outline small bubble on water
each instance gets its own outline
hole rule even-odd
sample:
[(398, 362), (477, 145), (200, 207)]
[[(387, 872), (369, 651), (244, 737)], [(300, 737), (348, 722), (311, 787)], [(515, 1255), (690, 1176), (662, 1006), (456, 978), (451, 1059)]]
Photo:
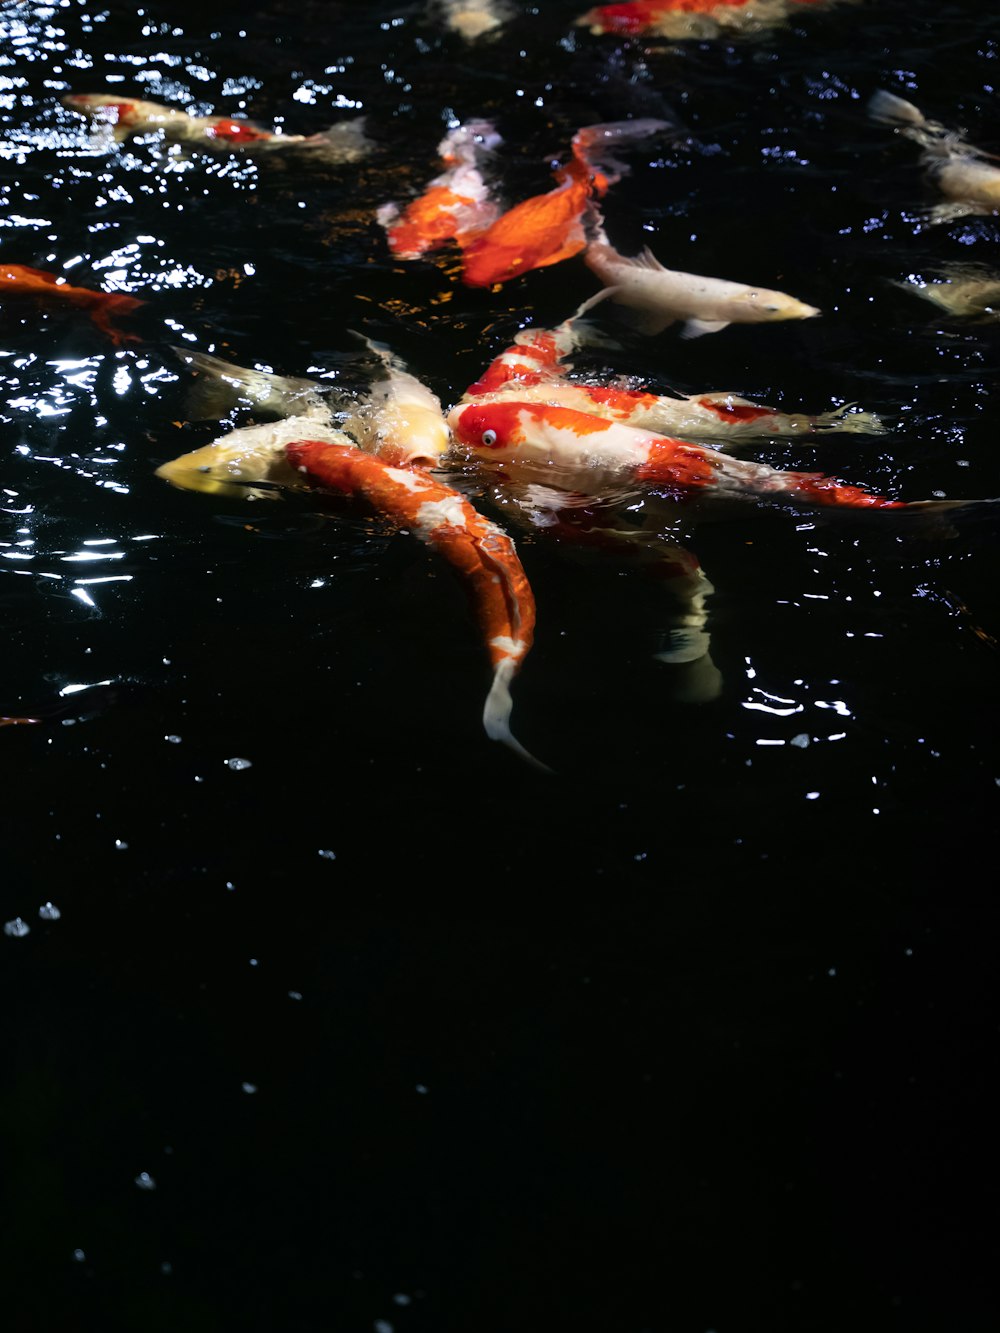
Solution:
[(173, 1267), (172, 1263), (166, 1261), (160, 1264), (160, 1269), (161, 1273), (166, 1276), (172, 1275), (173, 1271)]
[(135, 1179), (135, 1183), (138, 1188), (147, 1191), (155, 1190), (156, 1186), (156, 1182), (148, 1172), (142, 1171)]
[(427, 1086), (422, 1084), (415, 1085), (415, 1089), (417, 1093), (423, 1095), (427, 1094), (428, 1090)]
[(244, 1081), (241, 1085), (243, 1092), (249, 1095), (251, 1095), (257, 1092), (257, 1085)]
[(395, 1304), (403, 1307), (411, 1305), (412, 1299), (407, 1293), (397, 1293), (392, 1298)]
[(292, 999), (297, 1001), (302, 1000), (303, 996), (301, 992), (295, 991), (288, 991), (288, 997)]
[(73, 1251), (73, 1259), (78, 1262), (84, 1262), (86, 1258), (84, 1250), (80, 1248), (75, 1248)]
[(234, 771), (241, 771), (249, 768), (253, 765), (250, 760), (238, 757), (232, 757), (225, 761), (227, 767)]
[(799, 733), (790, 740), (790, 744), (799, 748), (806, 748), (810, 743), (810, 736), (806, 733)]
[(181, 743), (181, 736), (174, 734), (167, 734), (164, 738), (168, 743), (175, 744)]
[(38, 908), (38, 915), (40, 919), (52, 921), (60, 919), (61, 915), (60, 909), (54, 905), (51, 901), (47, 901)]
[(127, 850), (129, 845), (126, 841), (120, 839), (116, 839), (114, 843), (116, 850)]
[(321, 858), (331, 860), (336, 859), (336, 853), (331, 850), (319, 850), (318, 854)]
[(394, 1333), (393, 1325), (387, 1321), (379, 1319), (374, 1321), (374, 1333)]
[(30, 931), (30, 927), (19, 916), (3, 924), (4, 933), (10, 937), (19, 938), (26, 936)]

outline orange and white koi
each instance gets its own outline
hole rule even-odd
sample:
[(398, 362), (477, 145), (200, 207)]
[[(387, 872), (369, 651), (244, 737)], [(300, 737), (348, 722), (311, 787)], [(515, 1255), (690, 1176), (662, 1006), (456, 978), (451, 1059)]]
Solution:
[(646, 118), (588, 127), (577, 132), (572, 141), (570, 162), (555, 169), (556, 189), (522, 200), (485, 229), (458, 240), (462, 251), (462, 281), (473, 288), (497, 285), (534, 269), (549, 266), (579, 254), (589, 246), (583, 218), (591, 197), (603, 195), (625, 170), (624, 165), (604, 153), (611, 142), (627, 142), (673, 128), (667, 122)]
[(355, 117), (313, 135), (279, 134), (245, 119), (222, 116), (194, 116), (183, 110), (148, 101), (111, 94), (67, 94), (61, 100), (66, 107), (90, 119), (96, 128), (107, 131), (116, 142), (122, 142), (137, 134), (158, 131), (170, 142), (193, 141), (212, 147), (242, 150), (277, 150), (291, 148), (315, 151), (331, 162), (351, 162), (361, 159), (371, 148), (364, 131), (365, 117)]
[(822, 311), (782, 291), (665, 268), (647, 247), (633, 258), (624, 257), (610, 244), (595, 209), (591, 211), (592, 236), (583, 260), (609, 291), (612, 302), (628, 308), (634, 321), (643, 333), (654, 334), (682, 319), (681, 337), (691, 338), (722, 330), (732, 323), (760, 323), (817, 317)]
[(891, 126), (901, 134), (919, 144), (923, 150), (922, 159), (928, 178), (950, 202), (929, 209), (932, 222), (946, 221), (972, 213), (991, 213), (1000, 210), (1000, 167), (995, 156), (969, 144), (959, 131), (947, 129), (943, 124), (927, 119), (914, 104), (885, 90), (879, 90), (869, 99), (868, 112), (872, 119)]
[(594, 35), (611, 34), (626, 36), (654, 36), (678, 39), (704, 39), (730, 33), (750, 34), (784, 22), (794, 12), (823, 2), (823, 0), (634, 0), (634, 2), (603, 5), (592, 8), (576, 20), (576, 25), (586, 27)]
[(25, 265), (0, 263), (0, 302), (12, 295), (64, 301), (86, 311), (97, 328), (107, 335), (116, 346), (141, 341), (138, 335), (122, 331), (115, 322), (121, 316), (128, 316), (145, 304), (144, 300), (120, 293), (109, 293), (71, 285), (63, 278), (52, 273)]
[(702, 492), (732, 495), (783, 495), (801, 503), (858, 508), (906, 508), (911, 506), (820, 473), (778, 470), (763, 464), (738, 459), (707, 446), (654, 433), (569, 408), (531, 402), (506, 400), (455, 406), (447, 416), (457, 443), (478, 460), (489, 460), (505, 469), (511, 464), (558, 474), (562, 488), (592, 491), (606, 485), (647, 484), (669, 489), (679, 497)]
[(492, 124), (484, 120), (474, 120), (450, 129), (438, 146), (438, 155), (446, 169), (433, 179), (423, 193), (401, 209), (398, 203), (388, 202), (377, 209), (376, 218), (386, 231), (390, 250), (398, 259), (414, 259), (485, 229), (499, 216), (500, 209), (491, 194), (483, 175), (483, 167), (501, 141)]
[(538, 768), (545, 768), (513, 737), (510, 727), (511, 701), (510, 686), (532, 644), (536, 612), (531, 588), (512, 541), (500, 527), (481, 516), (461, 494), (418, 467), (397, 468), (356, 448), (304, 439), (286, 446), (289, 463), (314, 483), (342, 495), (363, 499), (385, 518), (410, 531), (444, 557), (458, 571), (471, 598), (493, 669), (493, 678), (482, 719), (488, 736), (506, 745)]

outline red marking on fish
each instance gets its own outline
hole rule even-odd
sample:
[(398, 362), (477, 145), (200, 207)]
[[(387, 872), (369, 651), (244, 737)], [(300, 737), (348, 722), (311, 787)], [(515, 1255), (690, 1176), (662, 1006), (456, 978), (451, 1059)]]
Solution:
[(655, 25), (658, 20), (670, 14), (688, 13), (709, 14), (716, 10), (745, 7), (752, 0), (634, 0), (634, 2), (599, 6), (588, 12), (581, 21), (585, 21), (602, 32), (629, 35), (641, 34)]
[(205, 127), (205, 132), (208, 137), (231, 142), (243, 143), (267, 140), (278, 137), (271, 132), (254, 127), (249, 122), (230, 119), (220, 119)]
[[(560, 361), (563, 353), (555, 333), (545, 330), (519, 335), (524, 341), (516, 342), (504, 350), (489, 366), (480, 379), (466, 389), (464, 397), (474, 397), (497, 391), (514, 382), (525, 386), (541, 383)], [(528, 364), (521, 358), (527, 358)]]
[(612, 387), (582, 385), (581, 387), (591, 401), (607, 410), (620, 420), (626, 420), (637, 412), (654, 408), (659, 400), (657, 395), (645, 392), (620, 389)]
[(728, 421), (749, 421), (758, 419), (764, 416), (773, 416), (778, 415), (777, 409), (757, 405), (715, 401), (708, 398), (698, 398), (697, 404), (715, 413), (720, 419)]

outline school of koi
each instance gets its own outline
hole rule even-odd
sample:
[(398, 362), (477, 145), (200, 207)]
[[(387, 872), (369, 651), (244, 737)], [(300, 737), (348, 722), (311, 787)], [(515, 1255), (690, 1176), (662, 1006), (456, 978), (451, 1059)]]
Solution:
[[(581, 254), (602, 287), (556, 328), (527, 328), (495, 356), (454, 405), (447, 407), (385, 349), (369, 342), (383, 369), (360, 398), (337, 397), (321, 384), (248, 371), (199, 354), (180, 353), (197, 376), (228, 382), (278, 421), (228, 432), (209, 446), (162, 465), (157, 474), (178, 487), (267, 498), (303, 484), (357, 500), (426, 543), (457, 569), (470, 595), (494, 674), (482, 717), (487, 734), (544, 770), (510, 732), (511, 684), (532, 646), (537, 608), (513, 540), (442, 477), (445, 470), (477, 468), (491, 483), (513, 521), (557, 539), (640, 561), (671, 588), (676, 607), (664, 663), (703, 665), (702, 698), (717, 687), (709, 653), (706, 599), (713, 591), (696, 558), (647, 517), (640, 526), (624, 517), (628, 497), (650, 493), (671, 504), (708, 493), (721, 497), (773, 496), (800, 505), (939, 512), (967, 502), (902, 501), (820, 473), (782, 470), (732, 456), (728, 448), (755, 438), (885, 430), (878, 418), (853, 408), (793, 416), (722, 391), (680, 397), (619, 377), (578, 375), (570, 358), (590, 343), (616, 348), (593, 326), (593, 310), (605, 302), (647, 335), (680, 322), (682, 337), (697, 337), (739, 323), (814, 318), (822, 313), (789, 294), (664, 268), (651, 253), (624, 257), (608, 241), (598, 203), (629, 169), (611, 153), (675, 131), (665, 121), (643, 118), (580, 127), (571, 142), (568, 162), (554, 169), (555, 188), (504, 209), (490, 181), (491, 165), (503, 142), (493, 123), (482, 118), (453, 126), (437, 148), (442, 169), (414, 199), (385, 202), (376, 216), (392, 256), (405, 264), (444, 250), (458, 253), (462, 283), (488, 289)], [(359, 160), (368, 150), (362, 117), (313, 136), (281, 135), (227, 116), (198, 117), (153, 103), (104, 94), (69, 94), (62, 101), (117, 144), (140, 132), (160, 131), (170, 141), (229, 151), (305, 151), (342, 164)], [(594, 8), (577, 21), (594, 33), (650, 33), (679, 39), (757, 30), (816, 0), (670, 0)], [(997, 210), (1000, 173), (983, 155), (900, 99), (881, 92), (872, 99), (869, 115), (921, 143), (930, 176), (947, 196), (949, 212)], [(61, 277), (22, 265), (0, 265), (0, 293), (76, 304), (118, 346), (138, 340), (118, 324), (145, 302), (70, 285)], [(445, 22), (471, 41), (502, 27), (505, 11), (486, 5), (448, 4), (441, 11)]]

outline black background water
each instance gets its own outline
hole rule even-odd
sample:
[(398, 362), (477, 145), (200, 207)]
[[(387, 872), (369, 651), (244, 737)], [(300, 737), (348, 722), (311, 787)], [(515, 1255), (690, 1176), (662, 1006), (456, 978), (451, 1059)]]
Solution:
[[(635, 153), (604, 209), (612, 239), (628, 254), (646, 243), (671, 266), (776, 286), (823, 308), (822, 319), (699, 338), (627, 339), (610, 367), (684, 392), (728, 388), (795, 412), (856, 401), (894, 427), (891, 435), (752, 446), (745, 455), (780, 466), (819, 468), (904, 498), (997, 496), (996, 325), (961, 323), (890, 283), (952, 261), (996, 262), (995, 217), (922, 228), (917, 210), (934, 200), (911, 144), (865, 118), (866, 98), (886, 86), (996, 149), (997, 21), (984, 5), (882, 2), (810, 10), (762, 39), (681, 44), (597, 38), (572, 27), (575, 5), (520, 6), (496, 38), (466, 45), (417, 5), (5, 5), (3, 8), (1, 258), (143, 296), (142, 346), (117, 353), (81, 314), (7, 299), (1, 307), (4, 459), (2, 712), (44, 719), (4, 730), (2, 919), (31, 929), (0, 937), (6, 1039), (1, 1082), (3, 1327), (13, 1330), (443, 1330), (540, 1328), (670, 1332), (994, 1329), (996, 1322), (995, 906), (997, 526), (990, 511), (971, 511), (947, 535), (887, 514), (826, 515), (781, 506), (691, 510), (683, 534), (715, 585), (709, 627), (723, 691), (700, 705), (677, 700), (670, 669), (652, 659), (662, 609), (648, 580), (517, 534), (538, 605), (538, 639), (515, 686), (515, 730), (557, 773), (540, 776), (481, 733), (487, 665), (460, 586), (427, 550), (356, 512), (299, 495), (271, 507), (170, 490), (155, 466), (218, 435), (220, 423), (190, 417), (176, 342), (290, 375), (350, 373), (357, 328), (387, 343), (449, 403), (522, 326), (563, 320), (597, 283), (577, 259), (491, 291), (463, 288), (449, 262), (393, 263), (372, 214), (427, 181), (448, 116), (496, 120), (510, 199), (546, 188), (577, 127), (633, 115), (676, 115), (692, 142)], [(194, 155), (176, 171), (154, 142), (100, 155), (60, 94), (106, 90), (308, 132), (363, 110), (377, 149), (354, 167)]]

